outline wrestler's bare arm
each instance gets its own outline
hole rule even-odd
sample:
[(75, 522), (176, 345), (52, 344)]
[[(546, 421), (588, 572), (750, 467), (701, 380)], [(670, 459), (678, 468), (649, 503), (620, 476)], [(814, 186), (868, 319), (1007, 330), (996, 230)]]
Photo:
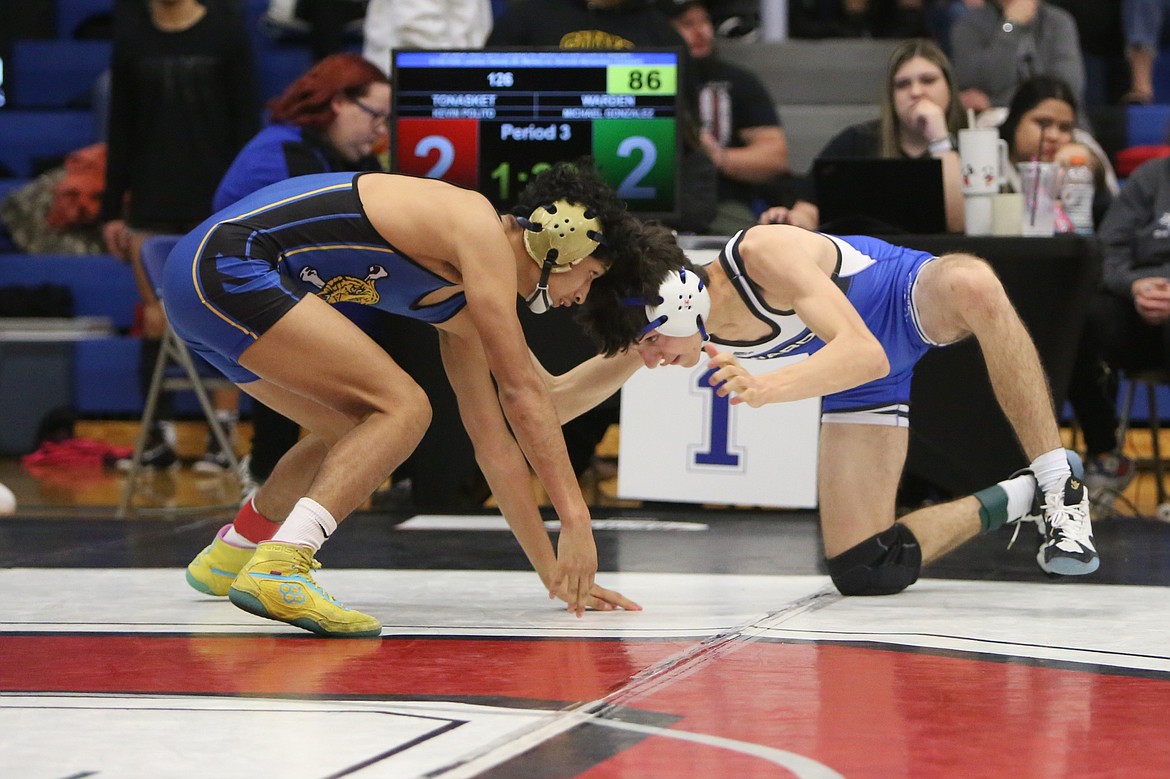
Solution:
[(595, 407), (615, 393), (644, 363), (635, 351), (629, 350), (608, 358), (601, 355), (597, 355), (579, 364), (567, 372), (559, 375), (553, 375), (547, 372), (533, 354), (532, 358), (534, 365), (548, 388), (561, 423), (567, 422)]
[(753, 228), (738, 246), (746, 271), (770, 305), (781, 310), (794, 310), (802, 320), (827, 345), (806, 359), (761, 375), (748, 374), (729, 353), (720, 353), (712, 358), (712, 366), (718, 369), (711, 379), (713, 385), (724, 382), (720, 395), (734, 394), (733, 402), (759, 406), (767, 403), (791, 401), (838, 392), (885, 376), (890, 369), (884, 351), (852, 305), (830, 277), (829, 272), (836, 264), (836, 246), (822, 235), (787, 225), (774, 225)]
[(568, 601), (569, 609), (580, 616), (590, 601), (598, 561), (588, 511), (567, 453), (557, 414), (545, 385), (534, 366), (516, 312), (517, 290), (516, 252), (495, 212), (482, 196), (463, 190), (454, 190), (445, 200), (443, 212), (455, 216), (433, 226), (440, 232), (464, 284), (467, 306), (460, 316), (462, 326), (470, 326), (479, 341), (487, 363), (496, 381), (499, 403), (524, 454), (545, 489), (561, 521), (556, 568), (552, 576), (551, 589)]

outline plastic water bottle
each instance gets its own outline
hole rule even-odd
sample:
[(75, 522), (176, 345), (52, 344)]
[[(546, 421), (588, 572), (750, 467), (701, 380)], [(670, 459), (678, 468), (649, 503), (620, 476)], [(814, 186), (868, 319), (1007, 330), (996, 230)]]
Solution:
[(1061, 204), (1064, 212), (1072, 223), (1073, 232), (1080, 235), (1091, 235), (1093, 231), (1093, 215), (1094, 185), (1093, 173), (1081, 156), (1071, 157), (1069, 167), (1065, 170), (1060, 195)]

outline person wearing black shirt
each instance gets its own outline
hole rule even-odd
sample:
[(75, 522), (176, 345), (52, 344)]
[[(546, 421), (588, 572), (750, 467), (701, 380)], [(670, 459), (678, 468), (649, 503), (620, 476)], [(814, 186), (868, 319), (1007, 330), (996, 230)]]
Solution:
[[(751, 72), (721, 59), (714, 46), (714, 28), (706, 0), (664, 0), (660, 5), (688, 46), (697, 85), (702, 148), (718, 171), (718, 209), (716, 218), (709, 226), (710, 233), (728, 235), (754, 224), (766, 203), (777, 199), (777, 192), (789, 186), (787, 179), (789, 171), (787, 141), (771, 97), (759, 79)], [(815, 228), (815, 220), (810, 219), (803, 227)]]
[(527, 0), (514, 5), (497, 19), (486, 43), (486, 47), (529, 46), (554, 46), (565, 49), (632, 49), (640, 47), (683, 47), (683, 42), (651, 0)]
[[(110, 253), (132, 264), (143, 305), (143, 346), (138, 375), (145, 396), (165, 323), (161, 307), (141, 265), (141, 243), (151, 234), (187, 232), (211, 213), (213, 193), (236, 153), (260, 126), (250, 46), (241, 17), (228, 0), (151, 0), (147, 3), (120, 3), (116, 9), (109, 109), (107, 180), (102, 207), (103, 235)], [(143, 461), (147, 464), (164, 468), (176, 462), (172, 436), (161, 426), (152, 432)], [(171, 412), (169, 396), (162, 394), (158, 418), (167, 419)], [(218, 398), (217, 407), (235, 400)]]

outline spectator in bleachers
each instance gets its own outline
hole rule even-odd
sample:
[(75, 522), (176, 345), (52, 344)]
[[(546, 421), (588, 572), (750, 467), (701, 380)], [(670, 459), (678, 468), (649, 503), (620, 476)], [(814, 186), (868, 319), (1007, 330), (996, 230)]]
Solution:
[(641, 47), (667, 47), (684, 46), (667, 20), (655, 7), (653, 0), (520, 0), (496, 19), (486, 43), (487, 47), (500, 46), (554, 46), (567, 49), (621, 49)]
[(951, 0), (789, 0), (789, 23), (792, 36), (798, 38), (858, 37), (873, 38), (903, 38), (924, 37), (932, 30), (936, 18), (944, 14), (938, 6), (948, 4)]
[[(1081, 350), (1113, 369), (1140, 370), (1165, 370), (1170, 368), (1170, 157), (1149, 160), (1134, 171), (1108, 209), (1097, 233), (1103, 253), (1103, 286), (1091, 302), (1084, 331), (1093, 340)], [(1099, 378), (1095, 383), (1080, 384), (1080, 395), (1074, 395), (1078, 376), (1074, 373), (1069, 396), (1082, 428), (1091, 459), (1086, 462), (1086, 483), (1092, 494), (1107, 490), (1121, 491), (1133, 475), (1134, 466), (1122, 453), (1116, 436), (1117, 420), (1115, 385), (1099, 380), (1104, 374), (1099, 369), (1088, 378)]]
[[(235, 158), (216, 191), (212, 210), (219, 211), (265, 186), (294, 176), (350, 170), (359, 171), (381, 170), (375, 153), (386, 138), (390, 111), (390, 83), (384, 74), (373, 64), (357, 54), (341, 53), (324, 58), (292, 84), (269, 105), (271, 123), (250, 140)], [(262, 484), (280, 458), (299, 440), (300, 426), (254, 400), (252, 409), (253, 439), (247, 470), (252, 481)]]
[[(117, 5), (111, 71), (107, 180), (102, 208), (103, 234), (110, 253), (132, 264), (143, 303), (143, 346), (139, 377), (145, 396), (165, 325), (161, 307), (142, 266), (140, 252), (143, 240), (150, 234), (186, 234), (210, 214), (215, 189), (235, 154), (258, 129), (259, 117), (250, 46), (241, 17), (230, 0), (151, 0)], [(176, 462), (172, 424), (163, 423), (151, 431), (144, 463), (165, 468)], [(230, 421), (234, 414), (234, 398), (217, 400), (225, 421)], [(159, 419), (168, 420), (172, 411), (167, 392), (160, 399)], [(210, 451), (208, 464), (216, 466), (217, 452)]]
[(270, 0), (266, 11), (261, 18), (263, 28), (272, 38), (304, 38), (315, 62), (341, 50), (348, 40), (360, 32), (366, 7), (366, 0)]
[[(818, 158), (932, 157), (942, 160), (946, 219), (949, 232), (962, 232), (965, 223), (960, 164), (954, 138), (963, 121), (956, 96), (950, 63), (938, 45), (924, 38), (902, 42), (892, 53), (883, 89), (880, 118), (848, 127), (836, 135), (819, 154)], [(791, 222), (791, 209), (773, 208), (764, 212), (759, 220), (761, 224)]]
[(703, 149), (718, 171), (718, 210), (715, 219), (708, 227), (710, 233), (728, 235), (755, 224), (762, 204), (775, 201), (774, 189), (785, 185), (783, 178), (789, 173), (787, 141), (776, 110), (766, 89), (755, 74), (721, 59), (714, 46), (714, 30), (707, 0), (665, 0), (661, 5), (690, 50), (698, 87), (698, 114), (701, 128), (700, 141)]
[(98, 216), (105, 181), (106, 149), (104, 144), (94, 144), (69, 154), (63, 166), (51, 169), (11, 193), (0, 202), (0, 220), (15, 246), (26, 253), (87, 255), (104, 253), (105, 248)]
[(927, 34), (926, 13), (927, 0), (841, 0), (843, 15), (843, 34), (850, 37), (901, 38), (923, 37)]
[(363, 29), (364, 38), (363, 55), (388, 74), (390, 70), (390, 54), (392, 49), (402, 48), (442, 49), (447, 48), (477, 49), (482, 47), (492, 29), (493, 12), (490, 0), (369, 0), (365, 13)]
[(963, 108), (981, 112), (993, 106), (1007, 106), (1019, 84), (1033, 75), (1050, 75), (1060, 78), (1072, 87), (1079, 101), (1083, 102), (1085, 71), (1075, 20), (1067, 11), (1042, 0), (986, 0), (982, 7), (971, 8), (956, 21), (951, 30), (951, 48), (956, 79)]
[(1128, 70), (1125, 60), (1125, 46), (1121, 15), (1122, 0), (1048, 0), (1051, 4), (1064, 9), (1072, 15), (1078, 30), (1078, 39), (1086, 74), (1082, 108), (1107, 105), (1118, 102), (1128, 87)]
[(933, 0), (928, 4), (927, 13), (927, 24), (929, 35), (950, 57), (951, 53), (951, 30), (955, 22), (966, 13), (970, 7), (981, 7), (986, 0)]
[(1170, 0), (1122, 0), (1122, 18), (1125, 34), (1127, 59), (1130, 67), (1131, 84), (1125, 100), (1131, 103), (1148, 104), (1154, 101), (1153, 68), (1165, 22), (1170, 12)]
[(1049, 76), (1035, 76), (1021, 83), (1011, 103), (1004, 121), (999, 127), (1000, 135), (1007, 143), (1011, 165), (1003, 172), (1013, 191), (1020, 192), (1021, 183), (1015, 164), (1031, 160), (1069, 165), (1073, 157), (1083, 157), (1094, 174), (1095, 186), (1094, 222), (1099, 222), (1119, 186), (1107, 156), (1093, 137), (1076, 125), (1080, 119), (1077, 98), (1071, 87), (1060, 79)]

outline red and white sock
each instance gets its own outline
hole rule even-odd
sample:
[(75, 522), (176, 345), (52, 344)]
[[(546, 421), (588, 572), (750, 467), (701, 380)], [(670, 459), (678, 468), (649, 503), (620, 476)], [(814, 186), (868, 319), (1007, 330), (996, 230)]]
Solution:
[(231, 545), (246, 548), (253, 548), (260, 542), (270, 540), (280, 528), (281, 523), (272, 521), (265, 517), (255, 508), (254, 498), (248, 500), (240, 509), (229, 530), (222, 538)]

